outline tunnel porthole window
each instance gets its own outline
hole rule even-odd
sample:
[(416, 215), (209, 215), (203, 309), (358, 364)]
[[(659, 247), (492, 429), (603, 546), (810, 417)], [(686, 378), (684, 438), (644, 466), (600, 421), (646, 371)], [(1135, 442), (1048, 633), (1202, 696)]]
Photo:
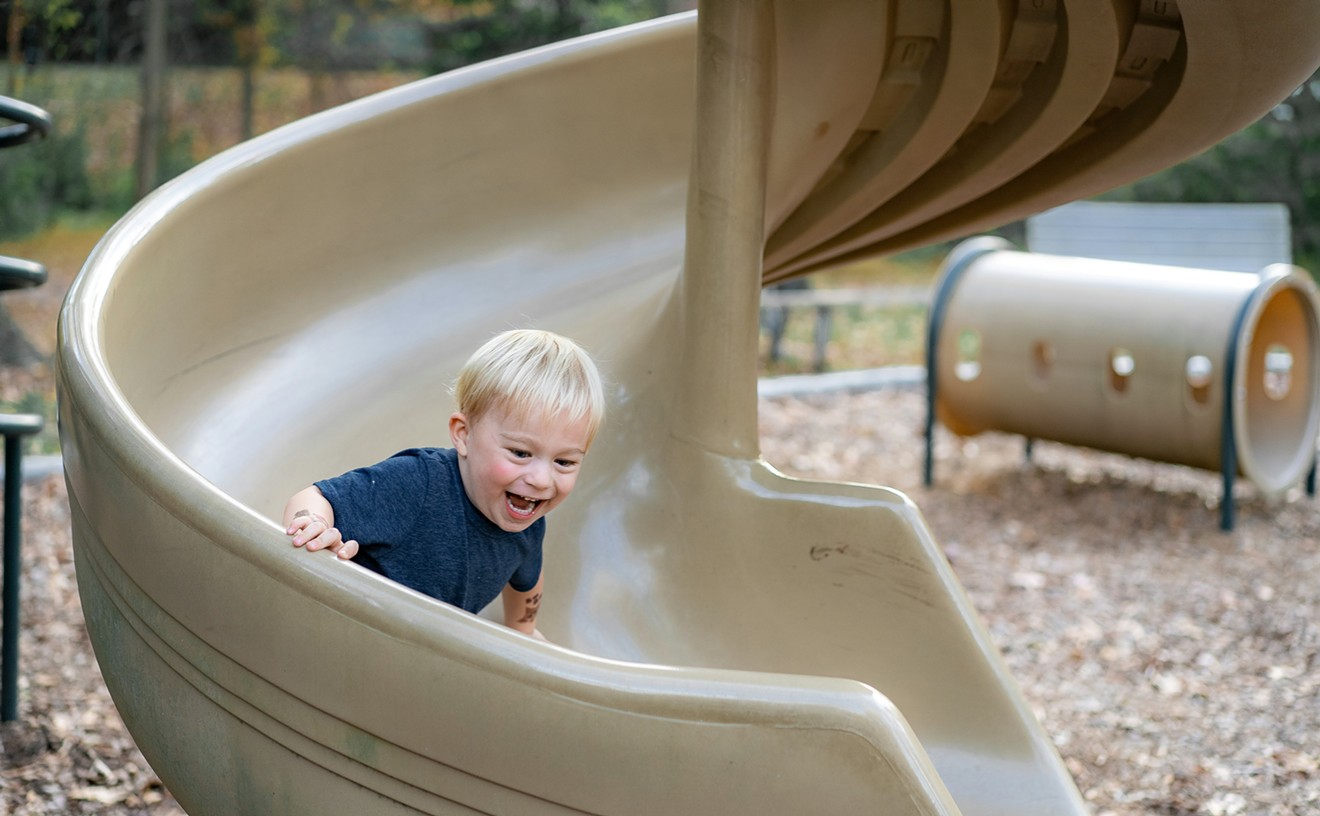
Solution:
[(1193, 355), (1187, 361), (1185, 371), (1188, 388), (1193, 402), (1200, 405), (1208, 405), (1210, 398), (1210, 386), (1213, 380), (1213, 362), (1204, 355)]
[(957, 348), (957, 360), (955, 366), (955, 375), (960, 381), (969, 382), (976, 379), (981, 371), (981, 336), (975, 329), (965, 328), (958, 333), (956, 342)]
[(1052, 344), (1044, 340), (1037, 340), (1032, 346), (1033, 369), (1036, 379), (1043, 381), (1049, 379), (1055, 360), (1055, 350)]
[(1126, 393), (1131, 377), (1135, 370), (1135, 361), (1131, 353), (1127, 349), (1120, 347), (1110, 349), (1108, 371), (1110, 388), (1117, 393)]
[(1287, 346), (1275, 343), (1267, 347), (1265, 355), (1264, 391), (1269, 398), (1276, 401), (1284, 400), (1291, 390), (1293, 363), (1293, 355)]

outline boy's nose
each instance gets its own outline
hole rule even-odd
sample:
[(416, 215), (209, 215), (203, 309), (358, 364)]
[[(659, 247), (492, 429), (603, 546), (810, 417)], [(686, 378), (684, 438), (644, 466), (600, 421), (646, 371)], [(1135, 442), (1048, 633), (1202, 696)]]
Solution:
[(549, 463), (538, 460), (529, 465), (524, 474), (524, 479), (530, 487), (538, 489), (544, 489), (550, 486), (552, 481)]

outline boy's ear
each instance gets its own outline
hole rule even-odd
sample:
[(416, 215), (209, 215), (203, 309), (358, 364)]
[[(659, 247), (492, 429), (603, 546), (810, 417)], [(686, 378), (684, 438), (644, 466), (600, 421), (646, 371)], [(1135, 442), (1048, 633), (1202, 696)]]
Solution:
[(454, 412), (449, 419), (449, 428), (452, 444), (460, 457), (467, 457), (468, 437), (470, 427), (466, 417), (462, 412)]

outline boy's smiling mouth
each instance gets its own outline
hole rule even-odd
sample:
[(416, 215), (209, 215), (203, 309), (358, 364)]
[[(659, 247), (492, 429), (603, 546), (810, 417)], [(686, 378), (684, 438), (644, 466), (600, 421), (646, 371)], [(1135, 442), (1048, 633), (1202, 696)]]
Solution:
[(513, 514), (518, 517), (527, 518), (535, 514), (537, 508), (540, 504), (541, 500), (506, 492), (506, 503)]

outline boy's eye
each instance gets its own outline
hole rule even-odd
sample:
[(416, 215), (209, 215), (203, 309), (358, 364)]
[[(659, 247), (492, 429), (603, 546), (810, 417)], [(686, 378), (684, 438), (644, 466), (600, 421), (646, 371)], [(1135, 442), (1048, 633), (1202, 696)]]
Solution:
[(524, 450), (518, 449), (510, 449), (511, 454), (518, 458), (526, 458), (531, 456), (530, 452)]
[(571, 468), (576, 467), (579, 463), (574, 460), (559, 459), (555, 461), (560, 467), (567, 468)]

